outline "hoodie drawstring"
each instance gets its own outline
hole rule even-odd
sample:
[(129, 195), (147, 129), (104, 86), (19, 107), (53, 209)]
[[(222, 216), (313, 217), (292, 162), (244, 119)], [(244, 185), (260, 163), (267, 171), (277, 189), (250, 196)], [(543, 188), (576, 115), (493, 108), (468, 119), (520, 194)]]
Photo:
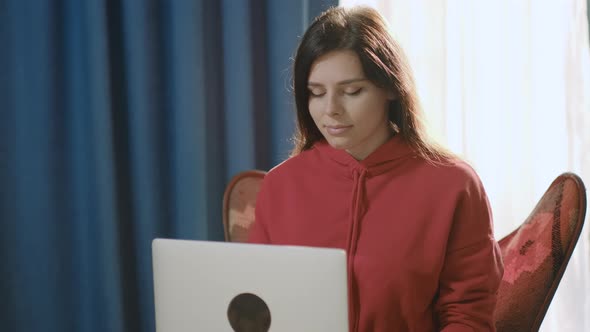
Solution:
[(360, 223), (366, 209), (365, 183), (368, 172), (366, 168), (355, 168), (353, 171), (353, 182), (351, 219), (348, 240), (348, 260), (347, 264), (349, 301), (350, 321), (350, 325), (351, 331), (358, 331), (358, 314), (359, 308), (356, 308), (357, 298), (356, 286), (354, 280), (354, 259), (356, 251), (359, 233)]

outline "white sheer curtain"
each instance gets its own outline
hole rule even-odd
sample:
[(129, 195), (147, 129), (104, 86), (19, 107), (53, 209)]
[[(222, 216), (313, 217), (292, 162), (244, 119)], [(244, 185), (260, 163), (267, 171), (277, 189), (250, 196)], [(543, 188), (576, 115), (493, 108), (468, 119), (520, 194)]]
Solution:
[[(494, 214), (497, 239), (503, 237), (523, 221), (555, 177), (565, 171), (573, 171), (582, 177), (590, 188), (590, 57), (586, 0), (456, 0), (340, 0), (341, 5), (365, 4), (378, 9), (388, 20), (392, 33), (404, 47), (414, 71), (422, 103), (434, 135), (454, 151), (467, 159), (477, 170), (488, 192)], [(590, 331), (590, 261), (588, 224), (583, 233), (542, 326), (542, 331)]]

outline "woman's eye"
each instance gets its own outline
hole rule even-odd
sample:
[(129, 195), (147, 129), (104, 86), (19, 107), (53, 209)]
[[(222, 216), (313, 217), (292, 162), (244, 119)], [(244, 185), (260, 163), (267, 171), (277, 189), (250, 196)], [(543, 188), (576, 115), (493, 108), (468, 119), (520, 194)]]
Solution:
[(309, 90), (309, 92), (310, 96), (317, 97), (323, 96), (325, 93), (326, 92), (319, 91)]
[(346, 95), (353, 96), (360, 94), (362, 90), (362, 88), (358, 88), (358, 89), (346, 91), (345, 92)]

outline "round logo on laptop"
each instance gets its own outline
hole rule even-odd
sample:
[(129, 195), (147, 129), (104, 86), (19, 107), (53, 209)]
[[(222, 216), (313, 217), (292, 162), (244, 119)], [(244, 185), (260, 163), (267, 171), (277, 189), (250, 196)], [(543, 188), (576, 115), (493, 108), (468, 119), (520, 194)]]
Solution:
[(271, 323), (271, 313), (265, 301), (255, 294), (249, 293), (243, 293), (234, 297), (229, 304), (227, 312), (228, 320), (234, 332), (266, 332), (269, 330)]

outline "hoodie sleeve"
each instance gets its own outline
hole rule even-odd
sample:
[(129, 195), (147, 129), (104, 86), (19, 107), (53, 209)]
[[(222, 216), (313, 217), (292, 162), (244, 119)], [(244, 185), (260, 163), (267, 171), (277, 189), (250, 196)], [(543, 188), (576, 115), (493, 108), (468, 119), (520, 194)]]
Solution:
[(264, 180), (260, 190), (258, 194), (256, 203), (255, 212), (255, 220), (250, 229), (248, 236), (248, 242), (251, 243), (266, 244), (270, 244), (270, 237), (268, 231), (268, 217), (270, 208), (268, 194), (269, 196), (269, 178), (268, 173)]
[(489, 203), (482, 185), (475, 174), (464, 187), (458, 198), (442, 271), (440, 277), (439, 292), (435, 307), (439, 328), (443, 332), (482, 331), (495, 331), (494, 313), (497, 297), (497, 293), (503, 274), (503, 264), (499, 247), (493, 236), (493, 223)]

